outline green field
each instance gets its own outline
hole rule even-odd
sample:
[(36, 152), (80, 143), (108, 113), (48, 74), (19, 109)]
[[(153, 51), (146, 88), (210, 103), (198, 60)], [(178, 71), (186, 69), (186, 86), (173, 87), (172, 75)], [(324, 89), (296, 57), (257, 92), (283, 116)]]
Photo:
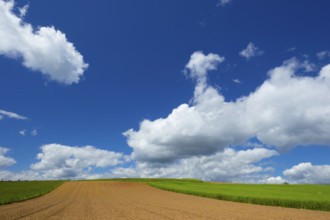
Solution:
[(0, 182), (0, 205), (13, 203), (14, 202), (22, 201), (38, 197), (47, 193), (51, 191), (63, 183), (63, 181), (2, 181), (4, 182)]
[(281, 185), (247, 184), (229, 184), (188, 181), (165, 181), (151, 181), (147, 183), (154, 187), (166, 190), (205, 197), (215, 198), (216, 199), (240, 202), (264, 205), (307, 209), (316, 210), (330, 211), (330, 185), (291, 185), (285, 184)]

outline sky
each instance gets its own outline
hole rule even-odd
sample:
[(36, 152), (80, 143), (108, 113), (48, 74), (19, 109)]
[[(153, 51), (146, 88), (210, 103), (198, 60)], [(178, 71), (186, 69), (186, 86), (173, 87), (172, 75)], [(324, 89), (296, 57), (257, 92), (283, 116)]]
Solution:
[(121, 177), (155, 177), (196, 178), (208, 181), (255, 183), (307, 183), (330, 184), (330, 16), (328, 12), (330, 2), (326, 0), (275, 0), (180, 0), (125, 0), (98, 1), (74, 0), (67, 1), (43, 0), (0, 0), (0, 180), (86, 179)]

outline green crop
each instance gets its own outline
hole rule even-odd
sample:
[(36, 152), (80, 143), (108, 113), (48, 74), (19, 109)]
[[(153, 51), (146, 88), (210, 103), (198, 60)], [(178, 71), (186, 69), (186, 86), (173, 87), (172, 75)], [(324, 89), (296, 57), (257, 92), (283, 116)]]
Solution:
[(229, 184), (201, 182), (185, 182), (177, 180), (177, 181), (148, 182), (148, 184), (154, 187), (166, 190), (216, 199), (240, 202), (264, 205), (307, 209), (316, 210), (330, 211), (330, 185), (291, 185), (285, 184), (281, 185), (249, 184)]
[(15, 202), (22, 201), (38, 197), (43, 195), (53, 190), (57, 187), (63, 183), (63, 181), (4, 181), (0, 182), (0, 205), (7, 204)]

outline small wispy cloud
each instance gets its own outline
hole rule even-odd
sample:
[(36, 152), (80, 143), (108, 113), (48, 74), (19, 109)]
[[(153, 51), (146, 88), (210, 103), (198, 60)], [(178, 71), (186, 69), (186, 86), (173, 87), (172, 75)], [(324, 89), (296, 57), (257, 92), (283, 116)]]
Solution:
[(302, 68), (307, 72), (311, 72), (316, 71), (317, 68), (316, 65), (307, 60), (305, 60), (305, 61), (301, 63), (301, 68)]
[(249, 59), (255, 56), (258, 56), (263, 54), (264, 52), (265, 51), (261, 51), (258, 47), (255, 46), (253, 42), (250, 42), (247, 46), (246, 48), (239, 52), (239, 55), (247, 59)]
[(232, 79), (233, 82), (237, 84), (242, 84), (241, 80), (237, 79)]
[(219, 0), (217, 4), (217, 7), (223, 7), (229, 4), (232, 0)]
[(19, 134), (22, 136), (28, 136), (26, 135), (37, 136), (38, 134), (38, 130), (36, 129), (34, 129), (30, 131), (28, 129), (24, 129), (20, 131), (19, 130)]
[(286, 50), (289, 52), (293, 52), (296, 51), (296, 48), (294, 47), (292, 47)]
[(22, 18), (27, 14), (29, 7), (29, 5), (26, 5), (18, 9), (19, 11), (21, 19)]
[(30, 134), (33, 136), (37, 136), (38, 135), (38, 131), (35, 129), (33, 129)]
[(3, 110), (0, 109), (0, 120), (4, 118), (8, 118), (20, 120), (27, 120), (28, 118), (24, 116), (20, 115), (16, 113), (11, 112)]
[(330, 51), (321, 51), (317, 53), (317, 56), (319, 60), (322, 60), (328, 57), (330, 57)]
[(26, 136), (26, 130), (25, 129), (20, 131), (19, 130), (19, 134), (22, 136)]

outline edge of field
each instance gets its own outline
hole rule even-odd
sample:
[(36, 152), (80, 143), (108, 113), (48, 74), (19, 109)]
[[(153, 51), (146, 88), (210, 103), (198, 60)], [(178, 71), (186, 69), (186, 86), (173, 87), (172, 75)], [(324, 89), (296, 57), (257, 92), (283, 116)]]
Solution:
[[(307, 209), (312, 210), (326, 211), (330, 211), (330, 201), (303, 200), (293, 199), (267, 198), (263, 198), (250, 196), (230, 195), (225, 193), (217, 192), (204, 192), (202, 188), (206, 188), (210, 184), (215, 184), (217, 183), (199, 182), (192, 182), (186, 181), (183, 183), (179, 181), (176, 182), (174, 181), (169, 182), (161, 181), (154, 182), (152, 181), (147, 182), (147, 184), (153, 187), (164, 190), (169, 191), (191, 195), (221, 200), (253, 204), (271, 206), (277, 206), (289, 208)], [(190, 183), (195, 184), (197, 183), (200, 184), (200, 191), (190, 190)], [(179, 185), (186, 185), (185, 189), (182, 189), (182, 187), (173, 187), (173, 183)], [(244, 186), (249, 187), (249, 184), (229, 184), (234, 187), (240, 185)]]
[(0, 184), (0, 206), (14, 203), (18, 202), (22, 202), (28, 200), (34, 199), (49, 193), (54, 190), (65, 182), (66, 181), (1, 181)]
[[(322, 185), (273, 185), (277, 189), (265, 191), (265, 187), (272, 186), (268, 184), (264, 185), (263, 184), (257, 185), (257, 191), (254, 184), (211, 183), (196, 179), (184, 179), (162, 178), (116, 178), (112, 179), (105, 179), (85, 180), (88, 181), (106, 181), (129, 182), (141, 182), (156, 188), (169, 191), (197, 196), (221, 200), (271, 206), (278, 206), (290, 208), (308, 209), (313, 210), (326, 211), (330, 211), (330, 200), (327, 196), (330, 195), (330, 186)], [(0, 205), (3, 205), (28, 200), (42, 196), (54, 190), (66, 181), (5, 181), (0, 183)], [(300, 187), (310, 187), (314, 193), (304, 197), (302, 197), (304, 193), (304, 188), (297, 189)], [(315, 192), (319, 193), (321, 192), (326, 199), (315, 198)], [(254, 188), (254, 194), (247, 194), (246, 192)], [(277, 195), (279, 192), (283, 194), (288, 194), (288, 196), (282, 197)], [(295, 194), (290, 194), (292, 191), (296, 191)]]

